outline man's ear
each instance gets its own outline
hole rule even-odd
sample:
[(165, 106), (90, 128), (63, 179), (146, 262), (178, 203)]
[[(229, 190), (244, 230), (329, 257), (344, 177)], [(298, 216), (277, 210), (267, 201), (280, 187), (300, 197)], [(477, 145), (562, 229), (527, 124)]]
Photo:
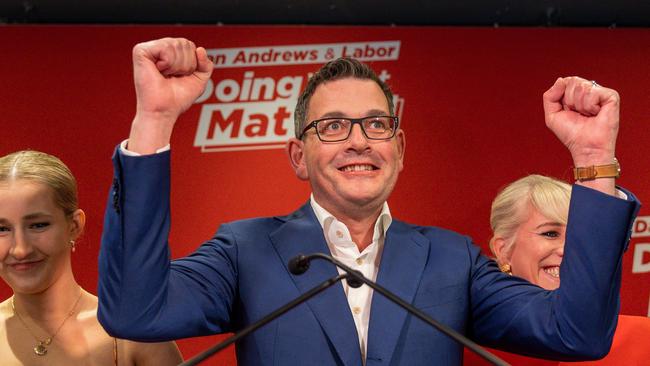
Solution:
[(398, 154), (399, 158), (398, 167), (398, 171), (402, 171), (403, 167), (403, 163), (405, 152), (406, 143), (405, 132), (401, 129), (399, 129), (396, 136), (395, 137), (397, 144)]
[(287, 144), (285, 149), (289, 158), (290, 163), (297, 177), (302, 180), (309, 180), (308, 171), (306, 165), (304, 150), (304, 142), (296, 138), (290, 138)]

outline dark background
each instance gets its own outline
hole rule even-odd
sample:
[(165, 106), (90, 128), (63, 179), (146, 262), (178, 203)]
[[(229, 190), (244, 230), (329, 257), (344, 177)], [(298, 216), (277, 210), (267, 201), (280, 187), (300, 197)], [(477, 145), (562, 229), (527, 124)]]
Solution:
[(650, 26), (650, 1), (644, 0), (594, 1), (582, 0), (473, 0), (469, 1), (381, 0), (279, 0), (272, 1), (258, 0), (106, 0), (0, 0), (0, 23), (83, 24), (241, 24), (402, 25), (488, 26), (521, 26), (544, 27), (550, 26), (645, 27)]

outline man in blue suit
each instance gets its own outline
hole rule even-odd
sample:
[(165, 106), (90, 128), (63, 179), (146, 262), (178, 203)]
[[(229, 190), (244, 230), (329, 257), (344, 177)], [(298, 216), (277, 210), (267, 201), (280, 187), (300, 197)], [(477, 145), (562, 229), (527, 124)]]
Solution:
[[(391, 92), (366, 65), (346, 58), (330, 62), (311, 78), (295, 109), (296, 136), (287, 143), (288, 156), (298, 178), (311, 182), (311, 200), (289, 216), (243, 220), (222, 225), (215, 235), (190, 256), (170, 262), (167, 241), (169, 229), (169, 142), (175, 121), (202, 92), (213, 68), (204, 50), (187, 40), (167, 38), (137, 45), (133, 50), (137, 111), (128, 141), (123, 142), (114, 155), (115, 180), (108, 204), (100, 258), (99, 319), (111, 334), (124, 338), (157, 341), (234, 331), (249, 325), (338, 272), (327, 262), (314, 262), (308, 272), (298, 277), (288, 272), (287, 261), (301, 253), (323, 252), (336, 257), (443, 323), (481, 343), (519, 353), (566, 360), (602, 357), (609, 349), (618, 311), (622, 256), (639, 202), (615, 189), (615, 144), (618, 127), (619, 100), (616, 92), (580, 78), (561, 78), (543, 95), (547, 125), (569, 149), (576, 166), (588, 168), (573, 188), (565, 255), (561, 269), (562, 287), (550, 292), (503, 273), (468, 238), (440, 228), (411, 225), (393, 218), (386, 202), (402, 168), (406, 139), (394, 115)], [(243, 339), (236, 348), (239, 365), (459, 365), (462, 361), (462, 347), (365, 286), (355, 289), (341, 282)]]

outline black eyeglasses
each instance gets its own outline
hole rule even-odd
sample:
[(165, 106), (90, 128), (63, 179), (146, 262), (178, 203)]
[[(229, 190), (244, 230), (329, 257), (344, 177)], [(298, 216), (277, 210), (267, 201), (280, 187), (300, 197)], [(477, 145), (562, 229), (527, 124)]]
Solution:
[(337, 142), (346, 140), (350, 135), (354, 124), (359, 124), (363, 133), (367, 139), (374, 140), (387, 140), (392, 138), (395, 134), (399, 126), (399, 121), (397, 116), (369, 116), (361, 118), (326, 118), (315, 120), (308, 124), (303, 130), (300, 136), (301, 140), (309, 129), (314, 128), (319, 139), (324, 142)]

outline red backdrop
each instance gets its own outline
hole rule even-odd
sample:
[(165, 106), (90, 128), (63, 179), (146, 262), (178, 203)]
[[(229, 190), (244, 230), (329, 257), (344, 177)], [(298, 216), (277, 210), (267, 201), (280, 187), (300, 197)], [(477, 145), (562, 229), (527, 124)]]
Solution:
[[(207, 48), (217, 64), (209, 92), (180, 119), (173, 137), (173, 229), (170, 240), (174, 257), (186, 255), (216, 231), (219, 223), (254, 216), (290, 213), (309, 198), (309, 186), (295, 178), (282, 149), (267, 147), (282, 141), (292, 133), (292, 113), (296, 87), (329, 56), (359, 51), (388, 81), (400, 98), (400, 112), (407, 137), (406, 164), (396, 189), (389, 201), (393, 215), (407, 221), (442, 226), (471, 235), (486, 251), (490, 232), (488, 223), (490, 202), (501, 186), (531, 172), (571, 179), (571, 160), (567, 151), (544, 126), (540, 95), (560, 76), (579, 75), (618, 90), (622, 98), (621, 125), (617, 151), (624, 172), (619, 183), (635, 192), (642, 201), (650, 202), (649, 130), (646, 124), (650, 113), (648, 90), (650, 83), (650, 31), (646, 29), (559, 29), (390, 27), (150, 26), (0, 26), (0, 118), (2, 122), (1, 155), (27, 147), (55, 154), (68, 164), (79, 180), (81, 205), (88, 215), (88, 225), (72, 261), (76, 277), (85, 289), (96, 292), (97, 260), (105, 200), (111, 180), (110, 156), (116, 144), (128, 136), (135, 103), (131, 71), (131, 49), (136, 42), (167, 36), (184, 36)], [(650, 291), (650, 212), (644, 207), (623, 265), (622, 313), (648, 316)], [(220, 337), (179, 341), (185, 357), (191, 357)], [(234, 365), (232, 350), (213, 359)], [(4, 282), (0, 286), (1, 300), (12, 294)]]

